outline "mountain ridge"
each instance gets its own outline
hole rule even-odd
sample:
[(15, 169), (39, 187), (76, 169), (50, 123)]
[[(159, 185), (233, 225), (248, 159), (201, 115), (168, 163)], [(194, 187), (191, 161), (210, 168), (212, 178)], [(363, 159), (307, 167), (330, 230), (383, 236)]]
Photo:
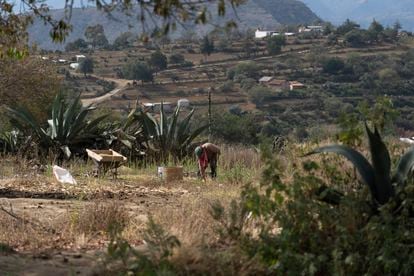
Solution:
[[(298, 0), (275, 0), (271, 1), (261, 0), (252, 0), (240, 6), (235, 13), (231, 8), (227, 9), (225, 18), (220, 18), (216, 15), (216, 7), (213, 3), (208, 7), (213, 15), (212, 22), (220, 24), (224, 24), (228, 20), (235, 20), (238, 24), (240, 29), (257, 28), (274, 28), (283, 24), (309, 24), (321, 19), (314, 13), (303, 3)], [(33, 24), (29, 29), (29, 42), (34, 43), (39, 47), (43, 49), (54, 50), (60, 50), (64, 49), (65, 44), (73, 41), (79, 38), (84, 38), (84, 31), (88, 25), (94, 25), (99, 24), (103, 25), (107, 38), (111, 42), (123, 32), (129, 31), (138, 34), (142, 32), (142, 27), (137, 18), (127, 16), (121, 12), (115, 12), (111, 15), (118, 20), (112, 20), (106, 15), (92, 7), (86, 8), (74, 8), (71, 21), (73, 29), (63, 44), (55, 44), (50, 41), (49, 34), (49, 28), (43, 24), (40, 20), (35, 20)], [(214, 27), (207, 25), (199, 25), (195, 26), (188, 23), (187, 26), (202, 36)], [(61, 19), (64, 15), (64, 9), (51, 10), (52, 17)], [(176, 32), (171, 33), (171, 37), (177, 38), (184, 29), (179, 25)], [(137, 14), (138, 10), (133, 11)]]
[(412, 0), (360, 0), (349, 0), (345, 1), (341, 0), (301, 0), (324, 20), (330, 21), (335, 24), (340, 24), (348, 18), (366, 27), (375, 19), (384, 25), (391, 25), (397, 21), (401, 23), (404, 29), (411, 31), (414, 31), (414, 7)]

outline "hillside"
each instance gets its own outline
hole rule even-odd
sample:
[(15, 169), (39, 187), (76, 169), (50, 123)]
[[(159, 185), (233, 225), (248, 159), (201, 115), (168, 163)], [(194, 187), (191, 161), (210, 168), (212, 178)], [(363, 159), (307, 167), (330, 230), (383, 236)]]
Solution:
[(314, 13), (303, 3), (299, 1), (295, 0), (275, 0), (271, 1), (267, 0), (254, 0), (258, 5), (268, 11), (279, 23), (284, 24), (303, 24), (312, 23), (321, 19)]
[[(273, 28), (281, 24), (292, 24), (311, 23), (319, 19), (306, 5), (296, 0), (277, 0), (273, 1), (259, 0), (251, 0), (237, 9), (237, 15), (231, 8), (227, 8), (226, 18), (218, 18), (214, 13), (216, 6), (211, 5), (210, 9), (213, 15), (212, 23), (223, 23), (227, 20), (237, 20), (240, 29), (255, 28), (259, 27), (266, 28)], [(140, 23), (134, 16), (128, 16), (121, 12), (113, 12), (111, 18), (94, 8), (75, 8), (73, 12), (71, 23), (73, 26), (73, 31), (65, 41), (71, 42), (83, 36), (84, 31), (87, 26), (93, 24), (100, 24), (104, 26), (105, 32), (107, 37), (110, 42), (112, 41), (123, 32), (130, 31), (134, 33), (139, 33), (143, 30)], [(31, 43), (36, 43), (40, 48), (56, 50), (64, 48), (64, 44), (53, 44), (49, 38), (49, 27), (36, 20), (29, 30), (29, 38)], [(195, 27), (191, 25), (187, 28), (194, 29), (199, 34), (203, 34), (214, 28), (210, 25), (200, 26)], [(52, 10), (52, 16), (55, 18), (61, 18), (65, 15), (63, 9)], [(178, 27), (176, 31), (170, 34), (173, 37), (179, 37), (183, 31), (183, 27)], [(136, 9), (135, 14), (140, 12)]]
[(349, 18), (358, 22), (363, 26), (367, 26), (374, 18), (383, 24), (390, 25), (396, 21), (400, 21), (405, 29), (410, 30), (414, 30), (414, 8), (411, 0), (401, 0), (397, 1), (389, 0), (351, 0), (347, 1), (335, 0), (301, 0), (307, 5), (324, 20), (327, 20), (337, 24), (342, 22), (346, 19)]

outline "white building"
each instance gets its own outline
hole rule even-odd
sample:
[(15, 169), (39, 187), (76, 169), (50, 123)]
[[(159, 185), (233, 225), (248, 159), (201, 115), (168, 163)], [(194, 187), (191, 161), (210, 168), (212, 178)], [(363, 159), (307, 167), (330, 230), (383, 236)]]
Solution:
[(259, 79), (259, 83), (264, 84), (269, 82), (274, 79), (273, 78), (272, 76), (264, 76)]
[(263, 31), (259, 29), (258, 28), (255, 32), (255, 38), (264, 38), (271, 35), (272, 33), (273, 32), (267, 31)]
[(79, 63), (72, 63), (69, 65), (71, 69), (77, 70), (79, 67)]
[(187, 99), (179, 99), (177, 102), (177, 106), (180, 108), (186, 108), (190, 106), (190, 101)]
[(265, 38), (271, 36), (276, 36), (280, 35), (289, 36), (294, 36), (295, 34), (296, 33), (288, 32), (282, 33), (275, 31), (268, 31), (257, 29), (255, 32), (255, 37), (256, 39), (260, 39)]
[[(143, 103), (144, 111), (153, 113), (154, 112), (160, 112), (161, 108), (161, 103)], [(171, 112), (173, 108), (171, 102), (163, 102), (163, 110), (166, 112)]]
[(86, 58), (86, 56), (84, 55), (78, 55), (74, 56), (76, 57), (77, 64), (78, 63), (82, 60)]
[(298, 31), (299, 33), (310, 32), (323, 32), (323, 26), (317, 25), (310, 25), (308, 26), (303, 26), (299, 27)]

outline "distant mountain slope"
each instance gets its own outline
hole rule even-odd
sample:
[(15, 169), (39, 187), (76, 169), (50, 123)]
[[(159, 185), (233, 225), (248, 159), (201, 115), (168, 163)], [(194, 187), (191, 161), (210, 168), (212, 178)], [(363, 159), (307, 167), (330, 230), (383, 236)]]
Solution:
[[(238, 24), (240, 29), (255, 28), (274, 28), (281, 24), (291, 24), (312, 23), (319, 19), (308, 7), (301, 2), (296, 0), (251, 0), (237, 9), (237, 14), (230, 8), (227, 10), (225, 18), (213, 17), (212, 22), (217, 23), (223, 23), (227, 20), (234, 19)], [(77, 8), (73, 10), (71, 23), (73, 27), (71, 34), (67, 37), (66, 42), (70, 42), (82, 37), (84, 37), (84, 31), (88, 25), (100, 24), (104, 26), (105, 32), (108, 39), (111, 42), (123, 32), (130, 31), (134, 33), (140, 33), (142, 30), (140, 23), (135, 17), (129, 17), (121, 12), (114, 12), (111, 18), (93, 8)], [(29, 29), (29, 39), (31, 43), (36, 43), (40, 48), (47, 49), (63, 49), (65, 44), (55, 44), (50, 41), (49, 34), (49, 27), (37, 20)], [(193, 26), (189, 25), (190, 29), (195, 30), (198, 34), (203, 34), (212, 29), (212, 25), (200, 26)], [(58, 18), (62, 18), (64, 14), (64, 10), (52, 10), (53, 17)], [(176, 31), (170, 35), (177, 38), (183, 30), (183, 27), (178, 27)], [(215, 11), (216, 5), (211, 5), (210, 10)], [(139, 14), (137, 9), (135, 14)]]
[(349, 18), (360, 23), (364, 26), (368, 26), (369, 24), (374, 18), (385, 25), (391, 25), (398, 20), (402, 23), (403, 27), (411, 31), (414, 30), (414, 0), (330, 0), (301, 0), (307, 5), (323, 19), (338, 24)]
[(269, 12), (276, 20), (282, 24), (307, 24), (320, 20), (318, 16), (314, 13), (302, 2), (295, 0), (254, 0), (257, 4)]

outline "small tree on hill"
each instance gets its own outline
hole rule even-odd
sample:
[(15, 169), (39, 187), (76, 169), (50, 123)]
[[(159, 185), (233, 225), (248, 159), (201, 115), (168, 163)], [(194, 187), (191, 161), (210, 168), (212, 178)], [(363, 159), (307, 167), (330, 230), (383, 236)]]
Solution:
[(331, 74), (336, 74), (340, 72), (345, 68), (345, 64), (343, 60), (339, 58), (335, 57), (331, 58), (330, 58), (323, 62), (322, 66), (323, 68), (323, 72)]
[(152, 71), (147, 64), (139, 61), (134, 61), (127, 63), (122, 69), (122, 74), (124, 78), (131, 80), (138, 80), (142, 81), (142, 85), (145, 82), (153, 81), (153, 73)]
[(277, 36), (273, 36), (267, 39), (267, 45), (266, 43), (268, 53), (271, 55), (275, 55), (280, 53), (282, 49), (282, 47), (286, 44), (286, 40), (285, 36), (279, 35), (275, 35)]
[(105, 35), (104, 29), (102, 25), (98, 24), (96, 25), (87, 27), (84, 34), (87, 41), (94, 48), (106, 48), (109, 44), (109, 43)]
[(215, 48), (213, 40), (211, 38), (210, 40), (207, 35), (203, 37), (200, 47), (200, 51), (205, 57), (206, 58), (212, 53), (213, 53)]
[(384, 27), (378, 22), (374, 19), (368, 29), (368, 34), (371, 40), (376, 42), (380, 41), (384, 31)]
[(94, 62), (92, 58), (88, 57), (84, 59), (79, 63), (79, 67), (78, 70), (82, 73), (83, 73), (86, 78), (87, 73), (93, 73), (94, 67)]
[(65, 47), (65, 51), (76, 51), (78, 50), (87, 49), (88, 45), (84, 39), (80, 38), (76, 40), (67, 44)]
[(173, 64), (181, 64), (185, 62), (185, 58), (182, 54), (176, 53), (172, 54), (169, 58), (169, 62)]
[(353, 47), (361, 47), (365, 45), (366, 45), (367, 41), (369, 40), (368, 35), (366, 30), (362, 30), (356, 29), (346, 33), (346, 35), (344, 37), (345, 42), (350, 46)]
[(123, 49), (130, 47), (135, 39), (133, 34), (130, 32), (123, 32), (125, 33), (121, 33), (114, 41), (113, 44), (113, 48), (118, 50)]
[(158, 50), (151, 54), (151, 55), (148, 63), (155, 73), (156, 72), (163, 70), (167, 68), (167, 57), (159, 50)]
[(353, 30), (356, 30), (360, 28), (360, 25), (348, 19), (344, 22), (344, 23), (337, 28), (336, 33), (339, 35), (344, 35), (349, 32)]

